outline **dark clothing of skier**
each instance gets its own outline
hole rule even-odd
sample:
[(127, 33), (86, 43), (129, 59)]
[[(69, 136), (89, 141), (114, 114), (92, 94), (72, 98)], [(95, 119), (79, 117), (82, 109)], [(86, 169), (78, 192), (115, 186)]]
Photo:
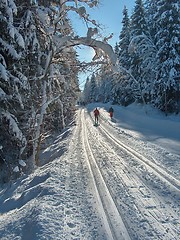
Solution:
[(112, 107), (110, 107), (109, 112), (111, 119), (113, 117), (113, 113), (114, 111)]
[(95, 124), (98, 124), (98, 119), (99, 121), (98, 117), (99, 119), (99, 114), (100, 114), (98, 109), (96, 108), (94, 111), (95, 120)]

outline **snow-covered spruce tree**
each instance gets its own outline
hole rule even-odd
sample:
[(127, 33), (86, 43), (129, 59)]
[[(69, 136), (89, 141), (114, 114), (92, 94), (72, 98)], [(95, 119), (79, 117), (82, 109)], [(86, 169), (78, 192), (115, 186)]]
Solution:
[(22, 54), (22, 58), (20, 63), (21, 65), (21, 70), (24, 74), (28, 80), (29, 87), (29, 91), (26, 95), (22, 95), (23, 100), (24, 98), (25, 106), (24, 110), (19, 117), (20, 121), (23, 126), (23, 132), (25, 135), (27, 140), (27, 144), (26, 148), (23, 153), (23, 158), (27, 158), (32, 155), (33, 139), (33, 133), (35, 130), (35, 126), (36, 120), (35, 120), (38, 110), (37, 110), (40, 104), (39, 100), (41, 97), (41, 90), (42, 83), (37, 81), (37, 77), (42, 73), (42, 67), (45, 61), (45, 57), (44, 48), (45, 37), (40, 30), (41, 26), (38, 20), (36, 10), (37, 10), (37, 6), (34, 1), (28, 0), (30, 1), (15, 0), (18, 7), (18, 11), (15, 20), (21, 34), (24, 40), (25, 48)]
[(145, 6), (145, 11), (146, 21), (148, 24), (147, 26), (152, 40), (154, 41), (155, 40), (156, 28), (156, 20), (158, 11), (157, 4), (157, 0), (146, 0), (144, 4)]
[(142, 0), (136, 0), (135, 2), (135, 6), (133, 12), (131, 16), (130, 27), (130, 38), (132, 39), (134, 37), (141, 35), (147, 35), (149, 34), (147, 25), (145, 17), (145, 12), (144, 5)]
[(119, 53), (118, 58), (121, 65), (127, 69), (129, 69), (130, 65), (129, 49), (130, 39), (130, 31), (129, 26), (130, 28), (130, 22), (128, 14), (128, 11), (126, 7), (124, 7), (123, 11), (122, 28), (122, 29), (119, 36), (119, 45), (118, 43), (119, 49)]
[(156, 18), (156, 31), (155, 40), (158, 51), (156, 56), (158, 65), (157, 63), (156, 72), (157, 72), (156, 81), (154, 87), (154, 103), (156, 106), (167, 114), (167, 112), (179, 112), (180, 108), (179, 104), (180, 100), (180, 91), (179, 87), (180, 75), (180, 45), (179, 47), (180, 39), (180, 16), (179, 14), (180, 4), (178, 0), (164, 1), (166, 0), (157, 0), (157, 6), (158, 10)]
[(83, 93), (86, 103), (90, 103), (95, 102), (99, 99), (97, 99), (98, 97), (98, 88), (95, 74), (93, 73), (92, 72), (92, 76), (87, 78), (84, 89), (84, 95)]
[(151, 79), (148, 78), (152, 75), (150, 75), (150, 72), (152, 68), (152, 63), (154, 63), (153, 58), (156, 49), (155, 48), (153, 41), (151, 39), (148, 29), (145, 16), (145, 11), (144, 7), (143, 2), (142, 0), (136, 0), (135, 5), (134, 11), (131, 17), (131, 23), (130, 30), (131, 40), (129, 48), (129, 52), (131, 56), (131, 71), (136, 81), (133, 81), (133, 83), (132, 87), (136, 100), (141, 101), (145, 103), (150, 101), (150, 93), (152, 82), (151, 84)]
[(114, 48), (114, 51), (118, 58), (119, 52), (119, 47), (117, 41)]
[(27, 141), (26, 151), (23, 152), (23, 157), (25, 158), (32, 154), (33, 138), (33, 134), (36, 130), (35, 126), (36, 124), (36, 119), (39, 113), (38, 112), (40, 108), (42, 83), (41, 81), (37, 81), (38, 76), (42, 75), (43, 69), (45, 62), (46, 53), (45, 51), (47, 46), (45, 42), (47, 38), (41, 31), (43, 29), (37, 13), (38, 6), (36, 5), (34, 1), (27, 1), (17, 0), (16, 2), (18, 10), (14, 19), (14, 23), (18, 28), (19, 32), (20, 32), (24, 39), (24, 48), (19, 61), (19, 68), (21, 72), (25, 75), (28, 82), (28, 91), (20, 96), (24, 105), (24, 107), (21, 113), (17, 113), (17, 117), (18, 121), (21, 125), (21, 128), (26, 137)]
[(98, 87), (98, 101), (106, 103), (107, 102), (112, 101), (113, 97), (112, 89), (113, 85), (113, 75), (111, 70), (105, 66), (102, 65), (101, 70), (99, 72), (96, 76), (97, 81), (99, 82)]
[(89, 85), (90, 89), (89, 96), (90, 102), (96, 102), (97, 99), (96, 98), (97, 95), (96, 90), (96, 84), (97, 86), (96, 82), (96, 78), (94, 73), (93, 73), (90, 80), (90, 87)]
[(83, 95), (82, 102), (87, 103), (91, 102), (90, 101), (89, 97), (90, 95), (89, 91), (90, 89), (90, 78), (88, 77), (87, 76), (86, 80), (83, 92)]
[[(131, 84), (132, 80), (130, 76), (126, 71), (122, 71), (119, 75), (114, 76), (114, 86), (112, 91), (113, 93), (113, 102), (118, 104), (127, 105), (133, 101), (133, 92), (129, 89), (131, 89)], [(120, 33), (119, 40), (118, 48), (119, 47), (118, 57), (119, 65), (125, 69), (130, 69), (130, 57), (129, 53), (130, 35), (130, 28), (129, 30), (130, 24), (130, 20), (128, 15), (128, 11), (126, 7), (125, 6), (123, 10), (122, 29)]]
[(96, 74), (92, 73), (92, 76), (87, 78), (83, 93), (83, 98), (87, 103), (94, 102), (108, 102), (112, 100), (112, 93), (113, 75), (110, 65), (108, 68), (107, 65), (108, 64), (101, 64), (99, 69), (96, 72)]
[(18, 8), (13, 0), (2, 0), (0, 3), (0, 10), (1, 14), (0, 19), (1, 26), (0, 31), (0, 95), (0, 133), (1, 131), (0, 139), (1, 153), (3, 154), (3, 158), (4, 164), (1, 165), (2, 169), (0, 170), (3, 172), (5, 182), (9, 178), (12, 173), (12, 169), (16, 166), (21, 158), (21, 154), (26, 146), (26, 139), (22, 131), (22, 124), (20, 121), (19, 117), (23, 112), (25, 107), (24, 103), (24, 99), (21, 95), (26, 95), (29, 90), (29, 85), (26, 77), (22, 72), (21, 64), (20, 63), (22, 59), (23, 53), (25, 46), (23, 38), (19, 31), (18, 26), (15, 21), (15, 17), (17, 16)]

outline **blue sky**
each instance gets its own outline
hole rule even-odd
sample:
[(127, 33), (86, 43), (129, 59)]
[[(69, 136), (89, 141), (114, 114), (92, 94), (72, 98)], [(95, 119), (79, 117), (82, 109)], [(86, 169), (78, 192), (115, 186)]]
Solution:
[(99, 7), (90, 11), (90, 15), (99, 23), (101, 23), (104, 27), (103, 31), (101, 32), (105, 35), (107, 35), (113, 32), (114, 33), (114, 37), (109, 41), (110, 44), (115, 45), (115, 44), (118, 40), (122, 25), (122, 16), (123, 18), (122, 12), (125, 6), (127, 7), (129, 14), (129, 16), (132, 12), (134, 6), (135, 0), (101, 0), (100, 3)]
[[(119, 36), (122, 26), (122, 21), (123, 15), (122, 13), (125, 5), (127, 7), (129, 15), (130, 16), (133, 10), (135, 4), (135, 0), (100, 0), (100, 5), (96, 8), (91, 9), (87, 9), (87, 11), (90, 15), (92, 20), (93, 19), (97, 21), (102, 27), (101, 34), (104, 36), (109, 36), (112, 32), (113, 34), (113, 38), (109, 40), (109, 44), (111, 44), (114, 48), (115, 44), (115, 43), (119, 41)], [(79, 22), (79, 18), (76, 16), (77, 17), (73, 17), (73, 26), (76, 33), (81, 36), (86, 36), (87, 28), (80, 20)], [(93, 55), (94, 54), (92, 49), (90, 48), (84, 47), (80, 50), (78, 50), (78, 54), (80, 55), (80, 60), (85, 61), (89, 61), (92, 59)], [(88, 74), (81, 74), (79, 75), (80, 81), (81, 86), (79, 87), (83, 88), (85, 78), (91, 73), (86, 73)]]

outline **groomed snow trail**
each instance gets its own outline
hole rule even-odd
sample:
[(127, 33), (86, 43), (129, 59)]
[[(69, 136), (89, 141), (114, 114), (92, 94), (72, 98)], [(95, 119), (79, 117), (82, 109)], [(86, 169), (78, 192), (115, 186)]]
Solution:
[(93, 120), (91, 111), (91, 115), (87, 112), (85, 121), (89, 139), (89, 145), (90, 145), (98, 166), (114, 201), (123, 219), (127, 229), (132, 239), (179, 239), (179, 190), (180, 182), (178, 178), (174, 176), (164, 169), (161, 169), (160, 166), (152, 162), (150, 158), (147, 158), (148, 154), (143, 155), (143, 148), (139, 154), (135, 149), (131, 147), (128, 141), (122, 142), (121, 138), (122, 134), (117, 135), (112, 126), (105, 121), (101, 120), (100, 126), (96, 128), (92, 128)]
[(160, 175), (166, 182), (176, 188), (178, 190), (180, 190), (180, 181), (174, 177), (174, 176), (167, 172), (168, 171), (164, 169), (156, 164), (155, 164), (149, 160), (141, 154), (140, 154), (136, 151), (127, 145), (118, 140), (102, 126), (101, 127), (101, 133), (105, 135), (112, 143), (114, 146), (114, 144), (118, 146), (117, 147), (122, 149), (123, 151), (127, 152), (133, 156), (133, 158), (136, 158), (137, 160), (138, 161), (143, 162), (143, 163), (146, 167), (151, 168), (151, 171), (155, 172), (156, 175)]
[(113, 239), (116, 240), (122, 239), (126, 240), (130, 240), (130, 238), (127, 230), (124, 224), (120, 214), (117, 207), (105, 182), (100, 169), (92, 152), (87, 135), (87, 129), (85, 123), (84, 112), (84, 110), (82, 115), (81, 113), (81, 118), (83, 122), (82, 126), (83, 132), (84, 145), (84, 149), (86, 153), (87, 159), (87, 163), (89, 167), (92, 176), (93, 182), (94, 187), (99, 206), (99, 211), (101, 207), (101, 209), (100, 213), (102, 214), (102, 217), (105, 228), (107, 232), (108, 238), (109, 240)]
[(67, 137), (60, 136), (43, 151), (42, 158), (46, 158), (46, 164), (39, 168), (31, 175), (22, 177), (16, 182), (0, 191), (0, 240), (7, 240), (120, 240), (179, 240), (180, 231), (179, 226), (179, 220), (180, 180), (176, 170), (171, 172), (172, 166), (167, 169), (161, 164), (164, 156), (167, 155), (178, 161), (178, 156), (164, 150), (158, 146), (139, 139), (123, 130), (108, 120), (101, 110), (100, 127), (93, 126), (93, 108), (78, 108), (76, 123)]

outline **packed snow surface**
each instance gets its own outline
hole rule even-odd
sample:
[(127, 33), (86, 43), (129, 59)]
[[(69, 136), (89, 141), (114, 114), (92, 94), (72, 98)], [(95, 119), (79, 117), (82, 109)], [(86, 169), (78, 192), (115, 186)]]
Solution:
[[(0, 193), (0, 240), (39, 240), (43, 239), (52, 240), (108, 240), (112, 239), (153, 240), (178, 240), (180, 235), (179, 215), (180, 181), (179, 177), (180, 155), (180, 116), (171, 115), (166, 117), (148, 106), (144, 107), (136, 104), (126, 107), (117, 106), (113, 105), (115, 115), (110, 119), (108, 111), (110, 104), (101, 104), (97, 103), (78, 108), (74, 125), (64, 130), (62, 134), (47, 143), (46, 148), (42, 150), (41, 159), (41, 166), (29, 175), (23, 175), (16, 181), (1, 186)], [(99, 107), (100, 113), (99, 126), (94, 126), (93, 108)]]

